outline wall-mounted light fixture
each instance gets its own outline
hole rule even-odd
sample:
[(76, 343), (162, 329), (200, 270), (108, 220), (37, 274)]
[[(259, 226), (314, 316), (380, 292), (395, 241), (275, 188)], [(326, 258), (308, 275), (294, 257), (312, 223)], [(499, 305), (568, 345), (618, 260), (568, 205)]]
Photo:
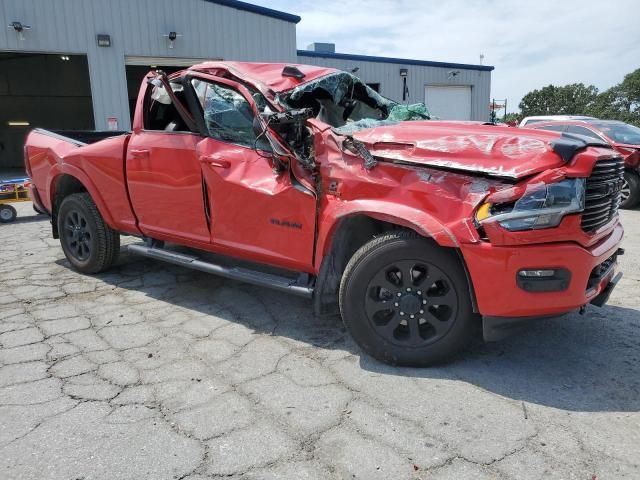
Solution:
[(171, 31), (167, 34), (163, 34), (163, 37), (168, 38), (169, 42), (168, 46), (169, 50), (174, 48), (174, 43), (178, 37), (182, 37), (183, 35), (182, 34), (178, 34), (174, 31)]
[(61, 55), (60, 58), (62, 61), (69, 61), (70, 59), (70, 57), (66, 55)]
[(25, 30), (27, 30), (31, 29), (31, 26), (23, 24), (18, 21), (14, 21), (7, 26), (15, 31), (18, 36), (19, 40), (25, 40), (24, 33)]
[(111, 45), (111, 40), (110, 35), (106, 34), (97, 34), (96, 38), (97, 40), (97, 45), (100, 47), (110, 47)]
[(22, 127), (26, 126), (30, 126), (30, 122), (28, 121), (9, 121), (7, 122), (8, 126), (17, 127), (23, 126)]
[(460, 71), (458, 70), (450, 70), (452, 71), (448, 71), (448, 79), (450, 80), (454, 78), (460, 74)]
[(355, 74), (356, 73), (359, 71), (359, 67), (355, 66), (357, 67), (355, 67), (350, 70), (351, 72), (351, 73)]

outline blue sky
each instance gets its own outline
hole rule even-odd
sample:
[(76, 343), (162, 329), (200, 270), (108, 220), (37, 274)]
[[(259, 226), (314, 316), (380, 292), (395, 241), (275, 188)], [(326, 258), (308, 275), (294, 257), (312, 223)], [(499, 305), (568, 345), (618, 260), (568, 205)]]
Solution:
[(526, 92), (552, 83), (558, 85), (577, 82), (594, 85), (603, 90), (621, 81), (624, 75), (640, 67), (640, 0), (581, 1), (569, 0), (506, 1), (502, 0), (449, 0), (445, 1), (409, 0), (248, 0), (253, 3), (299, 15), (303, 18), (297, 27), (298, 48), (304, 48), (314, 41), (335, 43), (338, 52), (468, 63), (478, 63), (480, 53), (485, 54), (484, 63), (496, 67), (492, 77), (492, 97), (507, 98), (512, 112)]

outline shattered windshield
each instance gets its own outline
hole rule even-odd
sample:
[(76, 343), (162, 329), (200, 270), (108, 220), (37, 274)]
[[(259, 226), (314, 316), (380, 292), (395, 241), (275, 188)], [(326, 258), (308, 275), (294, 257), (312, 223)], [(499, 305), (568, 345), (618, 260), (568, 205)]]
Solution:
[(390, 125), (407, 120), (426, 120), (431, 117), (425, 104), (402, 105), (384, 97), (369, 87), (352, 74), (345, 72), (336, 72), (299, 86), (278, 96), (277, 101), (287, 108), (313, 108), (314, 115), (317, 119), (332, 126), (337, 133), (344, 135), (348, 135), (363, 129), (383, 125)]

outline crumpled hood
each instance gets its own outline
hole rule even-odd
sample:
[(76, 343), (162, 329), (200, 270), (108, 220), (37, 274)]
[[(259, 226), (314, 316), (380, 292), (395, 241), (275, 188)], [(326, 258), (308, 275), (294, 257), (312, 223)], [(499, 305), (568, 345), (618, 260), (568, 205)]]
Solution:
[(554, 132), (487, 125), (477, 122), (406, 121), (393, 125), (380, 126), (359, 131), (353, 134), (353, 138), (365, 144), (374, 157), (469, 172), (480, 173), (501, 178), (517, 179), (560, 166), (564, 163), (561, 157), (553, 151), (550, 142), (560, 138), (560, 134)]

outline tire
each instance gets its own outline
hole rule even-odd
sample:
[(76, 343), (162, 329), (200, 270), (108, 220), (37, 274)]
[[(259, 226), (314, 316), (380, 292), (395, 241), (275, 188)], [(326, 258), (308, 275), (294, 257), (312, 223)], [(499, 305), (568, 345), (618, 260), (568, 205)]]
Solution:
[[(478, 315), (474, 314), (465, 272), (455, 252), (409, 231), (395, 231), (373, 239), (358, 250), (349, 261), (341, 280), (339, 295), (340, 309), (344, 323), (355, 340), (368, 354), (385, 363), (404, 366), (428, 366), (448, 361), (470, 343), (480, 324)], [(411, 276), (403, 277), (401, 271), (411, 272)]]
[(14, 221), (17, 217), (17, 213), (16, 209), (12, 206), (7, 204), (2, 204), (0, 207), (0, 223), (9, 223)]
[(640, 200), (640, 179), (637, 172), (625, 170), (624, 175), (624, 182), (622, 193), (622, 201), (619, 208), (628, 209), (635, 207)]
[(107, 270), (115, 261), (119, 253), (120, 243), (119, 234), (106, 225), (95, 204), (88, 193), (77, 193), (65, 197), (60, 206), (57, 217), (57, 222), (61, 245), (65, 255), (75, 270), (84, 273), (92, 274)]

